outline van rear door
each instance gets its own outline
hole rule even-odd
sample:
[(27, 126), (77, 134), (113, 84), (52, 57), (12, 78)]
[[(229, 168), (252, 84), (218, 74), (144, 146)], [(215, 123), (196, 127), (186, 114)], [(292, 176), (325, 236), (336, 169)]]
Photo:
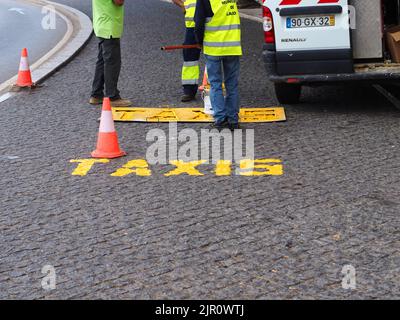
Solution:
[(304, 74), (327, 73), (344, 73), (353, 72), (353, 68), (350, 35), (348, 0), (265, 0), (264, 4), (272, 11), (275, 32), (277, 61), (277, 74)]

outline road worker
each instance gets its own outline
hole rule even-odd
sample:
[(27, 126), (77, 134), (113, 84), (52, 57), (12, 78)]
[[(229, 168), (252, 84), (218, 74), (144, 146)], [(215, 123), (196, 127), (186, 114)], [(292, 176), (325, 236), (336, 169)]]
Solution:
[(91, 96), (89, 103), (93, 105), (101, 104), (104, 97), (109, 97), (111, 101), (111, 105), (115, 107), (128, 107), (132, 105), (131, 101), (121, 98), (118, 88), (118, 81), (121, 68), (121, 56), (120, 39), (123, 33), (124, 15), (124, 0), (92, 0), (93, 12), (93, 23), (95, 35), (98, 39), (98, 55), (92, 89)]
[[(184, 61), (182, 69), (182, 77), (183, 95), (181, 99), (182, 102), (188, 102), (195, 100), (198, 89), (199, 80), (200, 76), (200, 71), (199, 62), (201, 50), (196, 48), (191, 49), (183, 49), (183, 59)], [(185, 36), (184, 45), (192, 45), (197, 43), (194, 32), (195, 23), (194, 21), (194, 17), (196, 5), (197, 0), (172, 0), (175, 4), (181, 7), (185, 15), (185, 23), (186, 29)]]
[[(242, 53), (241, 40), (240, 19), (238, 10), (236, 0), (197, 0), (195, 16), (195, 32), (198, 43), (203, 45), (203, 52), (205, 56), (209, 82), (211, 86), (210, 93), (211, 104), (214, 112), (214, 122), (213, 127), (219, 129), (228, 128), (232, 130), (239, 128), (239, 100), (238, 83), (240, 64), (240, 57)], [(224, 97), (222, 84), (225, 82), (226, 96)]]

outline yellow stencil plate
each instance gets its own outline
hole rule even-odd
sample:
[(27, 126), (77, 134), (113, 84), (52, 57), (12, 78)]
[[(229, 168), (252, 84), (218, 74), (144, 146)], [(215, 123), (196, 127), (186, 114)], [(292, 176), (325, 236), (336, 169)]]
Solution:
[[(202, 108), (137, 108), (133, 107), (127, 108), (115, 107), (113, 110), (114, 121), (131, 122), (213, 122), (212, 116), (204, 113)], [(259, 122), (271, 122), (286, 121), (286, 115), (283, 107), (273, 107), (269, 108), (241, 108), (239, 116), (240, 122), (244, 123)]]

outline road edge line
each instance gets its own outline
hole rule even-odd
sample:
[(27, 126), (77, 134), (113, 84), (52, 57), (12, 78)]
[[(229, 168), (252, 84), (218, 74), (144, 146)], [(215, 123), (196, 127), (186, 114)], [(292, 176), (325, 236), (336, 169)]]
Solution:
[(263, 19), (255, 16), (244, 13), (239, 11), (239, 13), (240, 17), (251, 20), (256, 22), (263, 23)]
[[(63, 38), (48, 52), (31, 66), (32, 78), (35, 83), (41, 83), (71, 61), (89, 41), (93, 33), (93, 29), (92, 22), (88, 16), (82, 12), (74, 8), (61, 4), (45, 0), (25, 0), (35, 5), (52, 5), (55, 9), (55, 13), (67, 23), (67, 31)], [(5, 96), (17, 79), (17, 75), (0, 84), (0, 98)]]

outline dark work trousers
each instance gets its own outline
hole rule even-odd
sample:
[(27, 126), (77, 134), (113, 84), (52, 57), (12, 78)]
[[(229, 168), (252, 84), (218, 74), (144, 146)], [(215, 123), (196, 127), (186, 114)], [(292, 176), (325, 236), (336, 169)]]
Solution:
[(120, 39), (112, 38), (110, 39), (98, 38), (99, 42), (98, 47), (98, 58), (97, 60), (95, 74), (93, 82), (91, 96), (98, 98), (109, 97), (112, 101), (120, 98), (118, 87), (118, 82), (121, 66), (121, 58)]
[[(199, 62), (201, 50), (199, 49), (185, 49), (184, 48), (183, 53), (184, 62)], [(185, 38), (184, 43), (184, 45), (190, 45), (195, 44), (197, 43), (195, 35), (194, 28), (186, 28)], [(191, 95), (195, 95), (197, 92), (198, 88), (198, 84), (186, 84), (188, 85), (183, 85), (183, 88), (184, 94)]]

